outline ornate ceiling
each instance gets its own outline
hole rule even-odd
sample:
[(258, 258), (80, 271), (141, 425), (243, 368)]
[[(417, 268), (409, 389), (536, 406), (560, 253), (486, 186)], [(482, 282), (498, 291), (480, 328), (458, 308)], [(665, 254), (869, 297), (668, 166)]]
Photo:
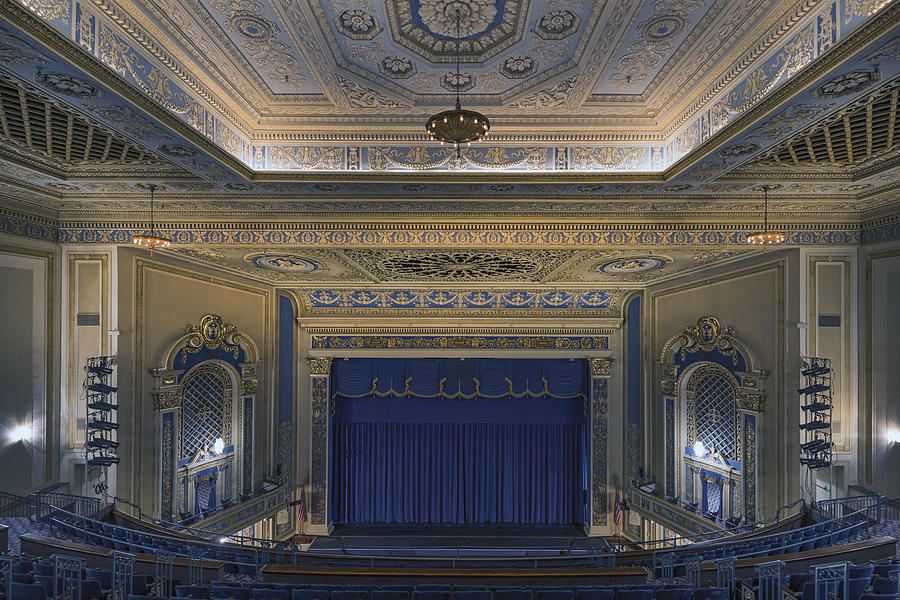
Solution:
[[(288, 251), (320, 266), (262, 279), (394, 282), (455, 281), (594, 284), (622, 282), (621, 275), (592, 270), (604, 253), (629, 251), (625, 258), (648, 260), (650, 249), (670, 253), (658, 273), (673, 272), (688, 259), (673, 252), (746, 251), (742, 235), (759, 225), (763, 183), (768, 185), (771, 217), (795, 245), (855, 244), (894, 235), (898, 204), (897, 103), (900, 83), (900, 3), (881, 0), (654, 0), (384, 0), (14, 0), (0, 5), (0, 231), (72, 243), (123, 243), (147, 225), (148, 183), (163, 185), (156, 197), (160, 223), (194, 259), (222, 263), (256, 277), (262, 268), (245, 260), (251, 248)], [(448, 108), (458, 88), (465, 104), (487, 113), (493, 124), (489, 137), (456, 155), (426, 139), (423, 122), (430, 113)], [(461, 72), (455, 72), (455, 11), (461, 15)], [(427, 247), (439, 251), (417, 257), (408, 252)], [(503, 252), (527, 247), (527, 256)]]

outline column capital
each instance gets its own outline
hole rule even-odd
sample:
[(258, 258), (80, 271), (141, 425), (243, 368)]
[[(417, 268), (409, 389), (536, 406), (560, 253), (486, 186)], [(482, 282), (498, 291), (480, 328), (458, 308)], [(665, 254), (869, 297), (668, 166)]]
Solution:
[(610, 378), (614, 359), (610, 358), (589, 358), (588, 361), (590, 366), (591, 378)]
[(317, 357), (315, 358), (307, 358), (311, 376), (329, 376), (332, 363), (332, 357)]

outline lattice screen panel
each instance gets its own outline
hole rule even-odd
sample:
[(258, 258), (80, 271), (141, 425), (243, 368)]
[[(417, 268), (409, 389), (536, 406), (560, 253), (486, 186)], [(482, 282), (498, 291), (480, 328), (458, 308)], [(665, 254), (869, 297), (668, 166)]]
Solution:
[(735, 443), (734, 426), (735, 410), (734, 406), (735, 396), (735, 390), (731, 383), (720, 375), (711, 374), (702, 376), (697, 384), (695, 394), (695, 416), (696, 438), (702, 442), (708, 450), (711, 445), (731, 458), (735, 457)]
[(182, 434), (182, 458), (191, 458), (198, 449), (211, 447), (217, 438), (223, 438), (227, 443), (231, 437), (225, 433), (230, 430), (230, 411), (226, 411), (226, 394), (230, 393), (228, 376), (219, 366), (200, 366), (183, 385)]

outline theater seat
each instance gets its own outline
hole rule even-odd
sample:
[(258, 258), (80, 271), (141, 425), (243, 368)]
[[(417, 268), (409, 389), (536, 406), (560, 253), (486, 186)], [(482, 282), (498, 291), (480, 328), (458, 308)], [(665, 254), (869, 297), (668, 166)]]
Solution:
[[(452, 594), (448, 591), (423, 591), (415, 590), (412, 595), (413, 600), (450, 600)], [(354, 599), (341, 599), (335, 598), (335, 592), (332, 595), (332, 600), (356, 600)]]
[(104, 593), (100, 581), (92, 578), (90, 579), (86, 579), (82, 581), (81, 594), (81, 600), (104, 600)]
[(369, 600), (370, 595), (368, 591), (360, 590), (345, 590), (332, 591), (330, 595), (331, 600)]
[(668, 588), (670, 589), (660, 588), (655, 591), (654, 600), (690, 600), (693, 590), (685, 588), (680, 589), (678, 588)]
[(693, 593), (692, 600), (729, 600), (729, 590), (726, 588), (716, 588), (711, 587), (707, 588), (697, 588)]
[(183, 585), (175, 586), (175, 592), (177, 596), (185, 598), (208, 600), (211, 600), (211, 591), (209, 587), (205, 586)]
[(533, 600), (533, 592), (529, 589), (497, 589), (494, 593), (494, 600)]
[[(329, 600), (329, 592), (327, 589), (317, 588), (311, 588), (309, 589), (294, 589), (291, 596), (292, 600)], [(408, 593), (407, 598), (408, 600)]]
[(536, 600), (574, 600), (574, 594), (571, 590), (555, 589), (550, 590), (540, 590), (536, 591), (535, 596)]
[(290, 596), (286, 590), (282, 590), (259, 588), (251, 589), (251, 599), (256, 600), (289, 600)]
[(576, 594), (576, 600), (614, 600), (615, 594), (615, 590), (609, 589), (581, 589)]
[[(486, 589), (480, 590), (469, 590), (455, 591), (454, 594), (454, 600), (492, 600), (492, 593)], [(456, 590), (458, 590), (460, 586), (456, 586)]]
[[(406, 590), (386, 590), (382, 589), (371, 592), (371, 600), (410, 600), (410, 592)], [(300, 600), (321, 600), (318, 598), (301, 598)], [(292, 600), (298, 600), (296, 596)], [(490, 596), (486, 599), (490, 600)]]
[(225, 586), (213, 586), (213, 597), (217, 600), (250, 600), (250, 590), (241, 587)]
[(44, 586), (40, 584), (32, 584), (18, 583), (14, 581), (11, 584), (9, 598), (17, 600), (46, 600), (47, 597)]
[(872, 584), (872, 591), (876, 594), (891, 594), (898, 595), (898, 581), (882, 577), (874, 580)]
[(653, 600), (653, 590), (647, 589), (627, 589), (625, 590), (618, 590), (616, 594), (616, 600)]

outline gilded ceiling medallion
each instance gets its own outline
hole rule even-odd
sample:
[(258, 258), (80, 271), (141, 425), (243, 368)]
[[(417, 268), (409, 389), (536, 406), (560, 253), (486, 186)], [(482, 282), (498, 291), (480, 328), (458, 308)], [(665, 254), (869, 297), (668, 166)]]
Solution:
[(246, 262), (259, 268), (285, 273), (297, 274), (304, 273), (311, 273), (322, 268), (319, 263), (310, 259), (297, 255), (280, 253), (278, 254), (256, 254), (245, 257)]
[(380, 279), (386, 281), (520, 281), (539, 280), (573, 256), (570, 251), (550, 250), (534, 250), (525, 252), (505, 250), (426, 251), (408, 250), (389, 251), (345, 250), (347, 255)]
[(418, 14), (427, 28), (434, 34), (447, 37), (456, 37), (456, 12), (459, 11), (460, 19), (460, 36), (465, 37), (475, 36), (482, 33), (490, 27), (496, 16), (497, 12), (496, 0), (452, 0), (448, 2), (441, 0), (419, 0)]
[(662, 257), (648, 256), (632, 257), (620, 258), (595, 265), (592, 270), (596, 272), (611, 275), (629, 275), (657, 270), (663, 268), (670, 260)]

